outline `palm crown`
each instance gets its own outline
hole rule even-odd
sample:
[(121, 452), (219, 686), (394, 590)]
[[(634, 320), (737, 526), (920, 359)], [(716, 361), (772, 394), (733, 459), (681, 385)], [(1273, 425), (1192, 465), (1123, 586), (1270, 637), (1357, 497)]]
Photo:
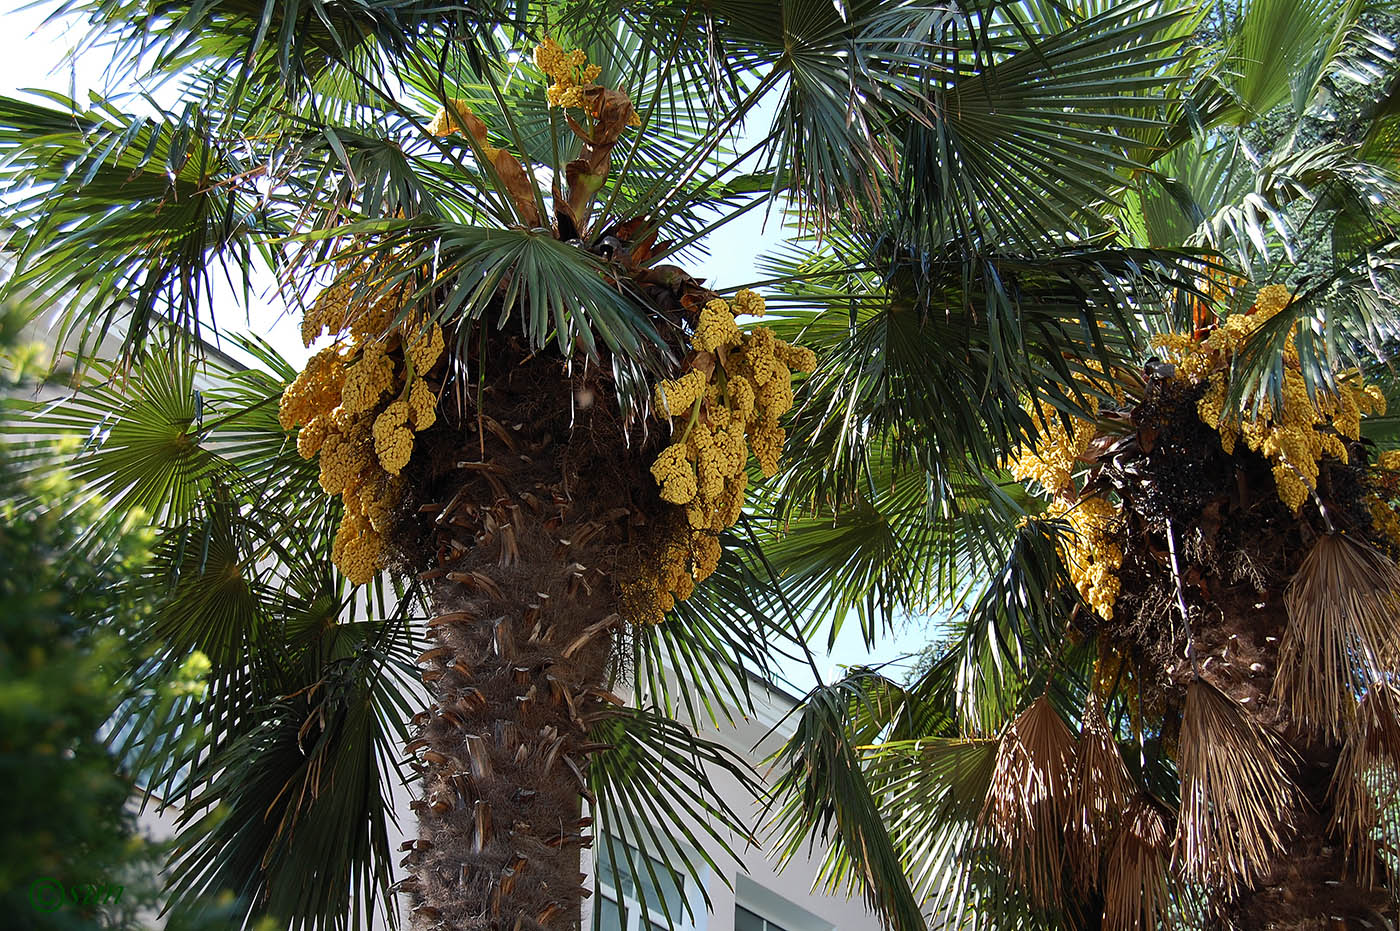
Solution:
[[(942, 6), (884, 0), (850, 6), (793, 0), (774, 10), (754, 3), (441, 7), (416, 3), (175, 4), (152, 14), (119, 2), (76, 6), (126, 65), (179, 82), (180, 104), (125, 113), (121, 100), (0, 100), (16, 289), (71, 295), (60, 335), (81, 353), (123, 316), (127, 374), (98, 362), (70, 403), (26, 422), (25, 431), (91, 434), (75, 468), (117, 507), (144, 507), (163, 528), (157, 564), (139, 581), (161, 607), (140, 632), (154, 652), (133, 675), (131, 713), (115, 736), (154, 792), (185, 804), (189, 827), (172, 886), (179, 897), (228, 887), (289, 922), (352, 924), (391, 885), (384, 818), (399, 745), (421, 783), (405, 893), (424, 927), (569, 927), (579, 910), (578, 858), (594, 821), (630, 825), (645, 848), (673, 830), (698, 850), (721, 850), (744, 820), (703, 788), (702, 762), (754, 781), (744, 766), (672, 720), (729, 714), (808, 610), (857, 611), (869, 636), (892, 610), (921, 610), (987, 576), (952, 651), (907, 690), (867, 672), (813, 693), (785, 758), (783, 838), (791, 851), (813, 830), (834, 832), (830, 878), (858, 880), (892, 926), (921, 927), (926, 896), (941, 910), (1059, 906), (1049, 832), (1010, 871), (1029, 891), (1008, 890), (973, 854), (1015, 849), (1021, 823), (986, 800), (1058, 752), (1052, 797), (1072, 791), (1062, 714), (1079, 715), (1093, 640), (1053, 649), (1081, 598), (1052, 524), (1015, 525), (1030, 498), (999, 466), (1027, 437), (1152, 392), (1127, 366), (1153, 333), (1220, 299), (1227, 245), (1248, 251), (1289, 227), (1258, 221), (1325, 187), (1360, 232), (1376, 228), (1365, 208), (1390, 180), (1362, 151), (1323, 148), (1284, 159), (1243, 210), (1239, 175), (1184, 193), (1163, 161), (1217, 126), (1277, 103), (1277, 86), (1239, 76), (1244, 45), (1215, 70), (1185, 51), (1201, 12), (1172, 4)], [(299, 374), (265, 345), (242, 339), (252, 370), (212, 370), (183, 335), (208, 333), (211, 275), (227, 272), (246, 289), (267, 269), (309, 336), (337, 340)], [(780, 210), (813, 234), (774, 259), (766, 294), (712, 291), (683, 263), (735, 216)], [(1170, 804), (1165, 758), (1118, 773), (1125, 691), (1107, 690), (1111, 723), (1089, 705), (1078, 757)], [(1343, 262), (1325, 302), (1342, 334), (1370, 336), (1384, 321), (1368, 290), (1379, 266)], [(1250, 344), (1234, 398), (1284, 383), (1286, 327), (1308, 306), (1298, 302)], [(153, 702), (142, 689), (197, 650), (211, 661), (206, 695)], [(1346, 44), (1354, 14), (1317, 7), (1333, 39), (1308, 45), (1314, 86)], [(1329, 386), (1346, 339), (1317, 344), (1305, 331), (1296, 342), (1309, 385)], [(652, 704), (629, 708), (609, 692), (625, 671)], [(1197, 222), (1181, 234), (1156, 182)], [(1386, 245), (1359, 233), (1349, 257), (1385, 255)], [(1021, 754), (1001, 729), (1041, 742)], [(1147, 835), (1159, 810), (1136, 800)], [(751, 121), (776, 101), (771, 128)]]

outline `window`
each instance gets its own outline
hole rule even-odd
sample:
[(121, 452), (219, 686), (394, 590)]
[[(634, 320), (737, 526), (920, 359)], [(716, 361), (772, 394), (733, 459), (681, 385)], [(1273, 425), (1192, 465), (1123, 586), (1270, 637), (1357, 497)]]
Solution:
[(736, 931), (788, 931), (790, 930), (764, 918), (740, 905), (736, 905), (736, 910), (734, 926)]
[[(593, 931), (667, 931), (671, 926), (665, 918), (668, 911), (676, 928), (685, 931), (693, 928), (693, 916), (686, 912), (685, 878), (654, 857), (645, 856), (633, 846), (615, 837), (599, 836), (594, 846), (596, 887)], [(643, 897), (647, 907), (644, 914), (642, 907)]]

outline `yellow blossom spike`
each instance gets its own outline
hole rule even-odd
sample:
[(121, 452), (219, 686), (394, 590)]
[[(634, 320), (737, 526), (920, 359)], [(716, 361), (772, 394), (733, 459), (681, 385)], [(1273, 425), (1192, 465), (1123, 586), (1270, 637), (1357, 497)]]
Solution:
[(717, 299), (710, 301), (702, 308), (691, 343), (698, 352), (713, 352), (720, 348), (738, 343), (742, 335), (735, 323), (734, 316), (725, 301)]

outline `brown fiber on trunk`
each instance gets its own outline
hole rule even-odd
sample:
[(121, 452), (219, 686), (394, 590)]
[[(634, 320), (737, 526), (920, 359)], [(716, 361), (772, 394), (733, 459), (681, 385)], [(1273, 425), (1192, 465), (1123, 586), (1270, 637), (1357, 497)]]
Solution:
[(438, 567), (423, 574), (436, 614), (429, 627), (434, 644), (420, 659), (433, 704), (414, 719), (413, 764), (421, 774), (418, 840), (407, 845), (414, 924), (418, 928), (524, 931), (577, 927), (584, 894), (579, 854), (593, 837), (580, 801), (587, 796), (588, 722), (614, 700), (606, 689), (618, 619), (613, 571), (636, 529), (632, 523), (655, 495), (637, 451), (628, 449), (613, 406), (603, 404), (605, 387), (567, 376), (559, 356), (498, 352), (477, 410), (471, 409), (434, 435), (434, 446), (412, 483), (429, 491), (432, 508), (422, 507), (418, 547)]

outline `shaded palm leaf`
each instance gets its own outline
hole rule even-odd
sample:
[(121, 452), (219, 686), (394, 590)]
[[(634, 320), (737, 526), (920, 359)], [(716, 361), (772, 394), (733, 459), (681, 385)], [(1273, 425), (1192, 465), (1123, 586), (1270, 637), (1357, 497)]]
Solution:
[(912, 892), (898, 851), (882, 819), (878, 801), (862, 770), (859, 755), (847, 732), (846, 723), (853, 709), (863, 701), (862, 683), (870, 674), (864, 673), (809, 693), (797, 713), (794, 733), (774, 759), (779, 776), (772, 789), (775, 831), (780, 856), (790, 859), (803, 849), (822, 842), (831, 852), (824, 860), (818, 881), (831, 891), (859, 888), (867, 902), (893, 931), (921, 931), (925, 926), (919, 903)]
[[(653, 860), (676, 864), (678, 850), (692, 851), (698, 856), (678, 858), (709, 906), (705, 868), (724, 878), (729, 874), (721, 865), (739, 860), (733, 843), (752, 840), (746, 818), (717, 792), (712, 779), (721, 772), (756, 799), (761, 793), (761, 784), (751, 766), (723, 745), (698, 737), (670, 716), (654, 708), (619, 708), (608, 711), (590, 726), (590, 738), (608, 747), (592, 757), (586, 774), (596, 816), (610, 830), (603, 836), (615, 874), (610, 881), (620, 889), (620, 869), (625, 866), (633, 877), (647, 877), (636, 886), (643, 915), (649, 908), (661, 911), (673, 927), (693, 918), (688, 901), (677, 914), (663, 895), (656, 903), (647, 901), (646, 889), (665, 888)], [(634, 862), (631, 849), (615, 850), (614, 834), (625, 831), (642, 853), (641, 862)]]
[(203, 111), (191, 104), (178, 113), (160, 112), (154, 117), (129, 116), (99, 98), (90, 109), (51, 93), (52, 106), (8, 98), (0, 99), (0, 183), (16, 203), (10, 216), (19, 221), (10, 238), (17, 262), (3, 293), (11, 295), (25, 291), (66, 294), (72, 303), (63, 316), (57, 343), (76, 338), (81, 355), (94, 353), (93, 335), (125, 331), (123, 350), (129, 357), (165, 318), (194, 333), (211, 323), (206, 311), (214, 266), (244, 287), (263, 257), (253, 237), (267, 234), (274, 225), (243, 185), (244, 176), (258, 173), (258, 166), (243, 161), (233, 145), (218, 137)]

